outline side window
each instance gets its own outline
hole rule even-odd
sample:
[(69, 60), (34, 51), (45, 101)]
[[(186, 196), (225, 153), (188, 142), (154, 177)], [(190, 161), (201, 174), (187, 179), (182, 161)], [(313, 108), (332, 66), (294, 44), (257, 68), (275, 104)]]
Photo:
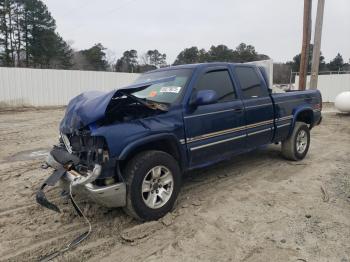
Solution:
[(238, 79), (240, 83), (243, 95), (243, 98), (247, 99), (266, 96), (267, 94), (264, 90), (261, 84), (261, 81), (254, 68), (248, 67), (236, 67), (235, 71)]
[(197, 91), (202, 90), (213, 90), (217, 92), (219, 102), (225, 102), (234, 100), (236, 97), (235, 90), (232, 83), (231, 79), (227, 70), (220, 70), (216, 71), (211, 71), (206, 73), (200, 77), (197, 83), (195, 88)]

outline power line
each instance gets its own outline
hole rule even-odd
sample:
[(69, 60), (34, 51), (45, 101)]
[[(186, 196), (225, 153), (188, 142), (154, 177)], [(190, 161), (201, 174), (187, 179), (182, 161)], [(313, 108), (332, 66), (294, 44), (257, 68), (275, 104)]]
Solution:
[(93, 1), (91, 1), (87, 4), (85, 3), (69, 10), (61, 16), (65, 17), (78, 10), (81, 10), (85, 8), (90, 5), (92, 4), (90, 3), (97, 3)]
[[(126, 2), (122, 5), (118, 6), (117, 7), (107, 11), (108, 12), (104, 12), (97, 15), (101, 16), (104, 16), (114, 12), (115, 13), (121, 10), (126, 7), (130, 4), (136, 1), (137, 0), (130, 0)], [(84, 23), (79, 26), (74, 27), (72, 31), (74, 32), (75, 31), (82, 28), (88, 24)]]

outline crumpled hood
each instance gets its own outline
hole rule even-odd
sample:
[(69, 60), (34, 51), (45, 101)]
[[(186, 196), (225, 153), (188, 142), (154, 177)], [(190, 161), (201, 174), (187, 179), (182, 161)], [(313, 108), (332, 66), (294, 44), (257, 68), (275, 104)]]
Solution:
[(105, 115), (106, 110), (112, 98), (119, 92), (126, 92), (131, 91), (135, 92), (142, 89), (146, 88), (151, 85), (174, 80), (174, 76), (153, 81), (127, 86), (117, 90), (113, 90), (109, 92), (93, 91), (85, 92), (73, 98), (69, 103), (66, 110), (65, 115), (60, 124), (60, 131), (63, 133), (73, 133), (73, 131), (79, 129), (97, 121), (97, 120), (102, 119)]
[(104, 116), (107, 107), (110, 101), (116, 92), (115, 90), (109, 92), (93, 91), (85, 92), (77, 96), (70, 101), (68, 105), (66, 110), (65, 115), (60, 124), (60, 131), (63, 133), (72, 133), (73, 131), (85, 126), (96, 121)]

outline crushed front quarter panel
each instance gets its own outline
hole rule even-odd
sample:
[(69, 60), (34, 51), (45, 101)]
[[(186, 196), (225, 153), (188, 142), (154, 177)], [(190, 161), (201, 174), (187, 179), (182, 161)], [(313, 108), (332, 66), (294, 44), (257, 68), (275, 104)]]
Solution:
[(143, 139), (152, 135), (172, 133), (179, 144), (179, 140), (184, 138), (183, 121), (181, 111), (177, 108), (163, 114), (146, 118), (133, 120), (133, 121), (105, 126), (101, 126), (95, 129), (92, 129), (91, 135), (96, 136), (104, 136), (108, 145), (110, 156), (118, 159), (121, 152), (126, 146), (140, 139)]

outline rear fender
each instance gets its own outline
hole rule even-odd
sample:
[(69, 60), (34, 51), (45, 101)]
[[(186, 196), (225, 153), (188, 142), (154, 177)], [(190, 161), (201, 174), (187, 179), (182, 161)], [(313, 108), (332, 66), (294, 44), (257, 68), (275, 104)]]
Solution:
[(289, 131), (288, 137), (291, 135), (294, 129), (295, 125), (298, 120), (300, 120), (300, 118), (303, 114), (304, 115), (308, 117), (303, 120), (305, 120), (304, 122), (310, 125), (310, 129), (313, 125), (314, 121), (314, 115), (313, 110), (311, 106), (300, 106), (295, 109), (293, 113), (293, 119), (292, 124)]

